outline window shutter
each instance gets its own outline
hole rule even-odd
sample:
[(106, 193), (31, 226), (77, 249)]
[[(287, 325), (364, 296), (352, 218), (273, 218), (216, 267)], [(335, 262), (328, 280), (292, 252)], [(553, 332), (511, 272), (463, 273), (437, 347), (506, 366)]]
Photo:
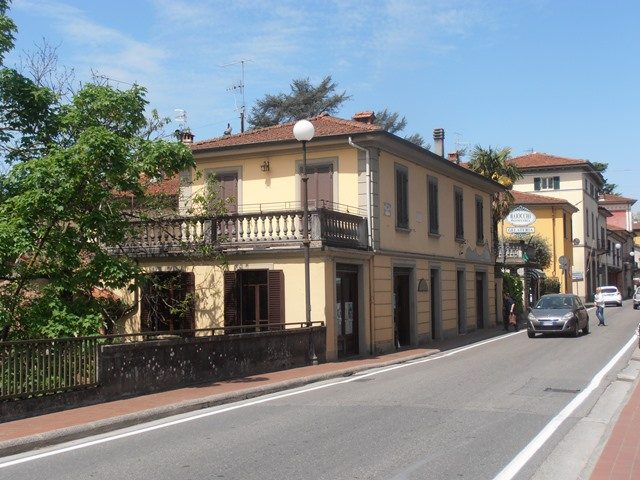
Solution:
[(195, 300), (193, 297), (195, 293), (195, 274), (192, 272), (182, 272), (181, 277), (181, 281), (182, 293), (181, 300), (184, 300), (188, 295), (190, 296), (189, 307), (185, 314), (182, 324), (182, 328), (185, 329), (191, 330), (195, 329)]
[(558, 176), (554, 177), (553, 176), (553, 181), (554, 189), (556, 190), (560, 189), (560, 177)]
[(237, 283), (237, 272), (232, 271), (224, 272), (224, 327), (239, 326), (238, 306)]
[(535, 177), (534, 180), (534, 190), (538, 191), (541, 190), (541, 181), (540, 177)]
[[(268, 323), (285, 323), (284, 300), (284, 272), (281, 270), (269, 270), (268, 275)], [(280, 329), (284, 327), (270, 327), (270, 329)]]

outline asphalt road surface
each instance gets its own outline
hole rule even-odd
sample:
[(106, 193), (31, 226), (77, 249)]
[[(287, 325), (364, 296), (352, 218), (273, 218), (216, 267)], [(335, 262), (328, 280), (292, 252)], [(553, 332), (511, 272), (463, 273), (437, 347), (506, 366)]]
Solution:
[[(91, 479), (244, 479), (494, 479), (562, 409), (587, 388), (595, 375), (627, 344), (640, 320), (640, 312), (633, 310), (629, 301), (621, 308), (606, 308), (607, 327), (598, 327), (594, 312), (590, 309), (591, 333), (574, 338), (552, 337), (529, 339), (524, 331), (508, 334), (417, 361), (316, 384), (260, 398), (178, 416), (13, 457), (27, 461), (2, 467), (11, 458), (0, 459), (0, 479), (86, 480)], [(618, 371), (626, 364), (633, 350), (628, 348), (591, 394), (518, 469), (501, 478), (529, 479), (567, 432), (588, 411)]]

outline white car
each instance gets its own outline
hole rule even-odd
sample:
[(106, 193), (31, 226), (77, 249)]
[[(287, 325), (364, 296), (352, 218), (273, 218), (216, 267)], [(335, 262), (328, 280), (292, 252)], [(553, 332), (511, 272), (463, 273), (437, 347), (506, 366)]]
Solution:
[(636, 287), (633, 297), (633, 305), (634, 309), (638, 309), (640, 306), (640, 286)]
[(606, 306), (607, 305), (614, 304), (618, 306), (622, 306), (622, 297), (617, 287), (613, 286), (602, 286), (600, 289)]

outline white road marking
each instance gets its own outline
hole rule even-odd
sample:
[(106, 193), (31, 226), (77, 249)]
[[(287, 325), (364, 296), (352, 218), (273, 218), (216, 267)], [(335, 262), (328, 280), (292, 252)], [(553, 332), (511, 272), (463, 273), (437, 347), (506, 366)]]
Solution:
[(561, 425), (588, 397), (599, 385), (605, 376), (621, 358), (629, 348), (637, 342), (637, 336), (634, 334), (623, 348), (595, 375), (587, 387), (581, 392), (552, 419), (511, 462), (504, 467), (502, 471), (498, 473), (494, 480), (510, 480), (515, 476)]
[(267, 397), (261, 398), (244, 403), (230, 406), (213, 411), (209, 411), (191, 416), (110, 436), (32, 455), (5, 462), (0, 464), (0, 469), (85, 448), (149, 432), (200, 419), (280, 399), (298, 395), (334, 386), (349, 383), (362, 378), (380, 374), (402, 368), (441, 359), (515, 335), (519, 332), (513, 332), (452, 350), (443, 354), (438, 354), (419, 360), (409, 361), (384, 368), (373, 370), (367, 373), (358, 373), (346, 379)]

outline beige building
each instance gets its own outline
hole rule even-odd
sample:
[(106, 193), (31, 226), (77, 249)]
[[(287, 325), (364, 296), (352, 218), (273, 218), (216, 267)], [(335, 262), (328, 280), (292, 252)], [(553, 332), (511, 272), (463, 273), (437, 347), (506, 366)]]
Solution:
[[(372, 112), (363, 112), (350, 121), (325, 115), (311, 119), (316, 135), (306, 144), (309, 204), (311, 321), (326, 323), (327, 359), (389, 351), (399, 347), (414, 346), (496, 324), (496, 286), (492, 253), (490, 195), (501, 190), (501, 186), (442, 157), (444, 132), (438, 131), (435, 154), (374, 126)], [(177, 243), (159, 233), (145, 233), (145, 242), (154, 241), (154, 254), (141, 256), (139, 261), (152, 274), (175, 278), (175, 286), (169, 294), (181, 299), (192, 293), (196, 306), (178, 325), (183, 328), (273, 328), (273, 324), (305, 323), (305, 270), (303, 234), (302, 145), (292, 137), (293, 123), (192, 143), (197, 172), (184, 172), (194, 183), (180, 190), (182, 205), (186, 208), (189, 198), (203, 186), (205, 176), (215, 174), (222, 196), (228, 200), (228, 216), (209, 219), (180, 218), (171, 225), (181, 240)], [(142, 291), (139, 311), (127, 320), (127, 330), (163, 328), (153, 317), (158, 310), (157, 292)], [(180, 251), (193, 242), (208, 242), (224, 253), (226, 265), (205, 256), (186, 258)]]
[(598, 255), (604, 248), (606, 225), (606, 219), (599, 210), (598, 196), (604, 184), (604, 179), (589, 161), (572, 159), (534, 152), (527, 155), (516, 157), (510, 160), (523, 171), (523, 177), (514, 184), (513, 189), (522, 192), (546, 195), (565, 200), (578, 209), (572, 216), (573, 244), (573, 264), (571, 272), (573, 287), (572, 292), (591, 302), (598, 282)]

